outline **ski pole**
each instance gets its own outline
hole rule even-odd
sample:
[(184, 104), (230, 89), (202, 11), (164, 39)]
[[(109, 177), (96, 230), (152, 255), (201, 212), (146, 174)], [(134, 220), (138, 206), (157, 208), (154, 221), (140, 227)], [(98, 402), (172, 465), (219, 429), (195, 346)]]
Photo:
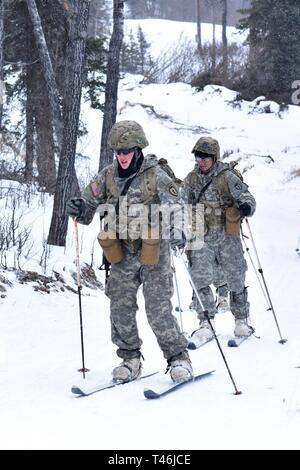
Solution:
[(245, 238), (249, 238), (242, 232), (244, 231), (241, 231), (242, 240), (245, 247), (245, 250), (250, 260), (252, 266), (254, 270), (256, 277), (264, 296), (268, 306), (267, 311), (270, 311), (271, 309), (270, 304), (260, 278), (258, 275), (257, 270), (252, 257), (250, 253), (249, 248), (246, 243), (245, 240)]
[(263, 271), (257, 251), (256, 247), (250, 226), (250, 225), (247, 218), (245, 218), (250, 237), (254, 250), (258, 265), (258, 272), (261, 274), (266, 294), (268, 298), (268, 302), (274, 318), (280, 338), (279, 343), (283, 344), (287, 342), (287, 339), (283, 339), (274, 309), (270, 296), (266, 283)]
[(173, 254), (171, 254), (172, 266), (174, 274), (175, 281), (175, 285), (178, 302), (179, 311), (180, 315), (180, 320), (181, 332), (183, 332), (183, 326), (182, 311), (180, 298), (178, 284), (176, 271), (175, 267), (174, 258)]
[(198, 301), (209, 324), (218, 347), (221, 354), (229, 375), (235, 390), (235, 395), (240, 395), (242, 392), (237, 389), (236, 385), (231, 372), (224, 354), (219, 341), (216, 334), (209, 317), (208, 312), (204, 307), (191, 275), (187, 267), (184, 259), (178, 247), (176, 247), (176, 251), (179, 255), (179, 256), (183, 263), (191, 284)]
[(78, 225), (77, 221), (75, 219), (74, 224), (75, 233), (76, 255), (77, 278), (78, 295), (79, 303), (80, 326), (81, 344), (82, 366), (83, 367), (77, 371), (83, 373), (83, 377), (85, 380), (85, 373), (90, 371), (85, 366), (84, 344), (83, 327), (82, 313), (81, 290), (82, 289), (81, 282), (80, 269), (79, 248)]

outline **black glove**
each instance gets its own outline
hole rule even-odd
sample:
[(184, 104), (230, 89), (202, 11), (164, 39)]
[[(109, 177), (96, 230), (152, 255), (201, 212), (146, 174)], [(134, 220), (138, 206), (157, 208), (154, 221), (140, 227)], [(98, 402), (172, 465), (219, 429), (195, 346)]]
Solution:
[(251, 212), (251, 207), (248, 203), (244, 203), (239, 206), (239, 209), (241, 217), (246, 217), (250, 216)]
[(186, 238), (184, 233), (181, 230), (175, 229), (173, 226), (170, 230), (170, 243), (171, 247), (175, 252), (176, 250), (176, 248), (183, 249), (184, 249), (186, 242)]
[(75, 198), (71, 198), (67, 203), (66, 210), (66, 214), (76, 220), (80, 219), (84, 216), (85, 210), (86, 207), (85, 202), (82, 198), (76, 197)]

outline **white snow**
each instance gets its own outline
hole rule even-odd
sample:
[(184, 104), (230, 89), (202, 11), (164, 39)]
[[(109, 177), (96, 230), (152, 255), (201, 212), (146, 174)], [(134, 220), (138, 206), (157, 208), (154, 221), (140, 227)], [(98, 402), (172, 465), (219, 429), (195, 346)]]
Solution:
[[(150, 144), (146, 151), (167, 159), (179, 177), (184, 177), (193, 167), (192, 146), (203, 132), (219, 139), (222, 151), (230, 155), (226, 161), (239, 160), (239, 168), (257, 201), (257, 212), (250, 222), (257, 249), (282, 334), (289, 341), (284, 345), (278, 344), (279, 336), (272, 313), (268, 311), (266, 302), (249, 259), (247, 278), (251, 308), (251, 320), (260, 339), (252, 338), (237, 349), (227, 349), (226, 338), (233, 333), (233, 319), (230, 313), (216, 316), (216, 328), (237, 387), (243, 393), (237, 397), (215, 341), (190, 354), (195, 372), (216, 369), (214, 375), (198, 383), (188, 385), (172, 395), (157, 401), (145, 400), (142, 389), (161, 385), (169, 380), (163, 373), (166, 364), (145, 316), (142, 294), (138, 294), (139, 305), (138, 322), (143, 344), (145, 372), (160, 369), (162, 373), (152, 378), (122, 386), (82, 399), (73, 398), (70, 390), (72, 385), (81, 383), (81, 376), (77, 371), (81, 364), (78, 296), (68, 291), (48, 294), (34, 291), (32, 284), (16, 284), (14, 272), (6, 270), (0, 272), (14, 284), (7, 288), (7, 298), (0, 298), (0, 414), (1, 418), (0, 449), (187, 449), (299, 449), (300, 411), (300, 319), (299, 299), (300, 259), (295, 250), (300, 232), (300, 178), (292, 178), (291, 171), (300, 169), (300, 107), (293, 106), (279, 117), (277, 104), (271, 103), (271, 114), (260, 113), (262, 104), (241, 102), (241, 109), (234, 108), (227, 102), (235, 99), (236, 93), (221, 87), (208, 86), (199, 94), (186, 84), (140, 85), (137, 77), (126, 76), (120, 85), (118, 119), (134, 119), (144, 127)], [(119, 362), (110, 339), (109, 302), (102, 291), (94, 291), (84, 287), (82, 294), (86, 365), (90, 368), (86, 381), (92, 385), (110, 378), (111, 369)], [(24, 261), (23, 269), (43, 270), (39, 263), (41, 253), (40, 242), (47, 234), (51, 218), (52, 198), (47, 197), (43, 205), (35, 195), (28, 206), (21, 205), (25, 223), (31, 226), (37, 254)], [(90, 157), (90, 161), (79, 161), (78, 168), (82, 179), (87, 180), (98, 168), (101, 121), (100, 113), (84, 109), (90, 134), (80, 142), (79, 150)], [(75, 253), (73, 227), (70, 222), (67, 249), (52, 248), (44, 273), (50, 275), (53, 269), (59, 272), (76, 288), (69, 272), (74, 270)], [(90, 227), (80, 227), (81, 262), (90, 264), (93, 253), (94, 267), (101, 265), (101, 253), (95, 241), (99, 224), (94, 220)], [(175, 259), (182, 306), (186, 308), (190, 303), (191, 291), (181, 260)], [(171, 37), (171, 27), (181, 27), (170, 21), (170, 28), (161, 28), (161, 21), (145, 20), (144, 25), (151, 21), (153, 34), (158, 31)], [(193, 313), (183, 313), (183, 329), (190, 333), (197, 323)], [(0, 196), (1, 214), (5, 214), (5, 200)], [(251, 255), (256, 263), (252, 242), (247, 240)], [(162, 117), (158, 118), (151, 111), (150, 105)], [(174, 295), (174, 305), (179, 303)]]
[[(187, 22), (173, 21), (161, 19), (155, 19), (133, 20), (127, 19), (124, 24), (125, 26), (125, 36), (129, 36), (131, 32), (135, 38), (139, 27), (141, 27), (147, 41), (151, 44), (150, 51), (153, 58), (157, 58), (162, 52), (178, 46), (178, 43), (189, 43), (196, 47), (197, 28), (197, 24), (192, 22)], [(228, 27), (227, 30), (228, 42), (244, 43), (246, 37), (245, 33), (238, 32), (235, 27)], [(201, 28), (202, 42), (203, 44), (212, 42), (213, 34), (213, 28), (212, 24), (203, 23)], [(216, 42), (222, 42), (222, 26), (216, 24)]]

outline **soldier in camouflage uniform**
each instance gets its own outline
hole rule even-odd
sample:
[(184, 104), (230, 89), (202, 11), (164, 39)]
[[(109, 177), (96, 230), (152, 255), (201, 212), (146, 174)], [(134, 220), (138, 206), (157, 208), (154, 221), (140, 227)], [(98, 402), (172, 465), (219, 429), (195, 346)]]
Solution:
[[(217, 259), (215, 259), (215, 264), (213, 270), (213, 285), (216, 291), (216, 297), (215, 301), (217, 310), (217, 313), (222, 313), (226, 312), (230, 309), (228, 301), (228, 289), (226, 281), (225, 282), (226, 277), (222, 270), (220, 265)], [(197, 309), (196, 305), (198, 303), (196, 295), (193, 292), (192, 301), (190, 305), (190, 310)]]
[(229, 304), (228, 301), (228, 289), (226, 281), (226, 276), (225, 276), (217, 259), (216, 258), (216, 263), (217, 263), (214, 270), (214, 279), (213, 283), (216, 289), (216, 305), (217, 311), (218, 313), (222, 313), (227, 311), (230, 310)]
[[(166, 239), (159, 239), (160, 246), (159, 257), (155, 263), (145, 264), (142, 259), (143, 241), (140, 237), (133, 239), (121, 237), (117, 227), (118, 248), (122, 254), (120, 260), (112, 265), (106, 288), (106, 293), (110, 299), (111, 334), (113, 343), (118, 347), (117, 354), (124, 361), (113, 370), (114, 381), (129, 381), (138, 378), (141, 372), (141, 351), (142, 341), (139, 336), (136, 319), (138, 287), (142, 284), (147, 318), (167, 362), (172, 380), (178, 384), (193, 377), (193, 372), (187, 350), (187, 340), (181, 332), (172, 311), (173, 279), (170, 256), (170, 241)], [(142, 128), (136, 121), (120, 121), (111, 128), (108, 142), (115, 152), (115, 158), (113, 164), (106, 167), (93, 179), (84, 191), (81, 198), (73, 198), (68, 202), (67, 213), (81, 224), (89, 224), (92, 220), (96, 210), (100, 204), (109, 203), (123, 211), (122, 202), (119, 198), (126, 184), (131, 180), (127, 193), (127, 209), (137, 204), (151, 205), (160, 203), (170, 205), (177, 203), (179, 199), (178, 188), (174, 182), (158, 164), (158, 160), (154, 155), (144, 156), (142, 150), (149, 144)], [(172, 240), (175, 246), (181, 244), (183, 240)]]
[[(217, 261), (225, 277), (230, 294), (230, 307), (235, 319), (235, 326), (234, 335), (239, 336), (249, 336), (254, 330), (248, 325), (249, 307), (245, 285), (245, 275), (247, 267), (240, 238), (240, 218), (252, 216), (256, 207), (255, 199), (251, 194), (237, 171), (229, 164), (219, 161), (220, 155), (220, 149), (217, 140), (210, 137), (201, 137), (196, 143), (192, 151), (195, 155), (196, 165), (193, 171), (188, 174), (184, 181), (183, 191), (185, 202), (194, 205), (198, 203), (204, 204), (204, 244), (201, 249), (188, 252), (190, 267), (190, 272), (204, 307), (212, 323), (216, 313), (216, 306), (210, 285), (214, 282), (214, 269)], [(212, 336), (212, 332), (200, 306), (198, 304), (197, 311), (200, 322), (199, 329), (192, 334), (200, 339)]]

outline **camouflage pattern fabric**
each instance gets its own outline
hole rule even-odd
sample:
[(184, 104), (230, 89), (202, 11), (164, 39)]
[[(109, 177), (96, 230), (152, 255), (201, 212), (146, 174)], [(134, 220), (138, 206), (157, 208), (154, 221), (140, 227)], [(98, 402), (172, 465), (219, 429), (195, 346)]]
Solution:
[[(189, 256), (190, 264), (190, 273), (197, 289), (204, 307), (208, 312), (210, 317), (213, 319), (216, 313), (216, 308), (214, 296), (210, 286), (214, 282), (215, 278), (214, 267), (215, 269), (215, 259), (217, 259), (225, 276), (225, 282), (227, 282), (228, 290), (237, 294), (232, 297), (230, 304), (232, 313), (238, 318), (247, 318), (249, 309), (247, 299), (238, 294), (244, 293), (245, 274), (247, 269), (247, 265), (243, 255), (243, 251), (240, 236), (228, 235), (224, 231), (216, 233), (216, 240), (205, 241), (204, 246), (199, 250), (191, 251)], [(197, 303), (196, 308), (200, 319), (204, 318), (201, 307)]]
[[(134, 204), (145, 204), (149, 207), (152, 204), (164, 204), (168, 205), (175, 204), (182, 204), (182, 200), (177, 186), (162, 168), (158, 164), (158, 160), (154, 155), (146, 156), (138, 173), (131, 184), (127, 193), (127, 205), (128, 207)], [(86, 211), (83, 217), (77, 221), (83, 224), (89, 224), (92, 220), (96, 210), (100, 204), (111, 204), (116, 206), (119, 196), (127, 181), (125, 178), (119, 178), (116, 159), (113, 164), (105, 168), (99, 173), (94, 178), (89, 184), (83, 192), (82, 196), (86, 204)], [(144, 175), (147, 171), (155, 168), (156, 176), (156, 192), (150, 200), (149, 194), (144, 187)], [(110, 192), (107, 186), (107, 175), (108, 171), (112, 171), (113, 176), (117, 189), (116, 193)]]
[[(177, 321), (172, 312), (171, 298), (173, 294), (173, 283), (170, 256), (170, 246), (168, 240), (161, 240), (159, 264), (153, 266), (145, 266), (140, 263), (142, 239), (119, 239), (124, 255), (123, 261), (112, 266), (106, 292), (111, 301), (111, 327), (112, 341), (118, 348), (117, 352), (118, 356), (125, 359), (140, 356), (140, 349), (142, 342), (139, 336), (136, 320), (138, 287), (142, 284), (146, 310), (147, 318), (166, 360), (186, 352), (187, 342), (184, 336), (180, 331)], [(136, 204), (144, 204), (148, 206), (152, 203), (170, 205), (180, 203), (180, 196), (178, 188), (164, 170), (159, 167), (156, 158), (146, 156), (138, 173), (128, 189), (126, 207)], [(90, 224), (99, 205), (109, 203), (115, 206), (127, 180), (118, 176), (117, 161), (111, 165), (105, 168), (92, 180), (83, 192), (82, 196), (86, 205), (86, 210), (79, 223)], [(144, 173), (149, 170), (156, 172), (156, 193), (150, 201), (148, 191), (143, 191)], [(111, 193), (107, 186), (107, 171), (112, 173), (118, 191)]]
[(122, 358), (130, 358), (139, 355), (139, 351), (142, 345), (142, 341), (139, 336), (136, 319), (137, 303), (137, 294), (138, 288), (142, 283), (147, 318), (165, 358), (168, 359), (179, 354), (187, 348), (187, 342), (184, 336), (180, 331), (178, 324), (172, 312), (171, 298), (173, 294), (173, 276), (170, 263), (170, 250), (168, 241), (162, 240), (159, 264), (155, 266), (142, 266), (140, 260), (140, 250), (133, 254), (126, 250), (123, 261), (112, 266), (106, 292), (111, 301), (111, 330), (113, 343), (118, 346), (117, 355)]
[(214, 279), (213, 283), (218, 292), (220, 296), (226, 297), (227, 293), (227, 285), (225, 280), (225, 276), (219, 263), (216, 259), (215, 261), (214, 274)]
[[(226, 281), (225, 282), (226, 277), (219, 263), (216, 259), (214, 259), (213, 274), (213, 284), (216, 289), (216, 293), (221, 297), (227, 297), (228, 291), (228, 287)], [(193, 293), (192, 302), (192, 308), (197, 310), (197, 306), (198, 302), (197, 298)]]
[(143, 129), (137, 122), (130, 120), (124, 120), (115, 124), (112, 128), (109, 134), (108, 141), (109, 145), (115, 150), (120, 149), (127, 149), (135, 147), (138, 147), (142, 149), (148, 146), (149, 144)]
[[(197, 164), (192, 172), (188, 174), (183, 183), (182, 195), (185, 202), (190, 204), (203, 203), (205, 207), (205, 213), (204, 218), (206, 235), (205, 240), (216, 239), (216, 233), (221, 232), (225, 230), (225, 211), (227, 207), (235, 206), (236, 207), (243, 203), (248, 203), (251, 208), (251, 212), (250, 217), (254, 214), (256, 206), (255, 199), (248, 190), (248, 186), (233, 172), (227, 164), (218, 161), (213, 166), (211, 170), (206, 174), (201, 174)], [(228, 191), (224, 192), (223, 185), (219, 185), (220, 181), (221, 173), (226, 182)], [(199, 198), (202, 188), (211, 181), (211, 183), (206, 190), (204, 194)]]
[[(208, 312), (211, 318), (215, 317), (216, 309), (213, 293), (209, 286), (214, 282), (214, 269), (217, 260), (224, 275), (224, 281), (228, 283), (228, 288), (231, 292), (230, 299), (231, 310), (236, 318), (247, 318), (249, 311), (249, 304), (247, 300), (247, 293), (244, 288), (247, 265), (244, 258), (242, 244), (239, 235), (228, 235), (225, 230), (225, 211), (227, 207), (236, 206), (246, 202), (251, 206), (251, 216), (255, 211), (256, 203), (246, 184), (231, 170), (225, 171), (226, 164), (218, 160), (207, 174), (202, 174), (197, 164), (192, 172), (188, 174), (184, 181), (183, 190), (183, 197), (185, 202), (193, 204), (203, 202), (205, 206), (205, 213), (204, 217), (205, 227), (204, 246), (199, 250), (189, 252), (190, 271), (204, 307)], [(225, 195), (223, 185), (218, 185), (218, 176), (222, 171), (228, 187)], [(199, 197), (201, 190), (209, 181), (212, 181), (203, 195)], [(202, 310), (198, 304), (197, 309), (199, 319), (203, 318)]]
[(192, 153), (196, 152), (196, 151), (204, 153), (213, 156), (214, 161), (216, 161), (220, 159), (220, 149), (218, 141), (210, 137), (200, 137), (194, 146), (192, 150)]

